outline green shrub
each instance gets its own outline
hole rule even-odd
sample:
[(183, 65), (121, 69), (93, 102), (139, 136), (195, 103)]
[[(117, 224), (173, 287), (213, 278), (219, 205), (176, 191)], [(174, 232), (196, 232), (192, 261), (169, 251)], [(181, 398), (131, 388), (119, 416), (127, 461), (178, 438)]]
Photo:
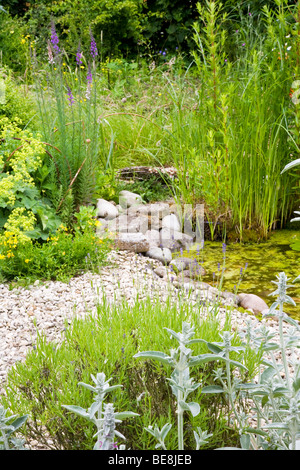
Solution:
[[(92, 269), (97, 270), (103, 264), (106, 255), (109, 249), (109, 240), (101, 239), (96, 238), (93, 228), (94, 223), (89, 221), (92, 225), (87, 224), (83, 230), (76, 228), (75, 233), (70, 233), (67, 228), (61, 225), (54, 235), (50, 235), (46, 242), (39, 243), (34, 242), (21, 231), (22, 236), (11, 228), (11, 230), (6, 230), (0, 237), (0, 272), (6, 280), (25, 279), (33, 281), (37, 279), (69, 281), (70, 278), (79, 274), (88, 269)], [(26, 218), (26, 223), (30, 223), (30, 219)], [(27, 225), (27, 229), (33, 228)]]

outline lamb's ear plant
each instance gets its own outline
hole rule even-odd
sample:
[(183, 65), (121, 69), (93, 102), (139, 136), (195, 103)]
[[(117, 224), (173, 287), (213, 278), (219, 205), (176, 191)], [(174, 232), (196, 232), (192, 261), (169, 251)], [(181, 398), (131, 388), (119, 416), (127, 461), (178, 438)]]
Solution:
[[(196, 356), (192, 356), (192, 350), (188, 347), (193, 344), (206, 341), (199, 339), (191, 339), (194, 335), (194, 329), (188, 322), (182, 322), (182, 332), (177, 333), (168, 328), (165, 328), (170, 335), (178, 341), (179, 345), (177, 349), (171, 349), (170, 355), (157, 351), (147, 351), (138, 353), (133, 357), (160, 361), (164, 364), (172, 367), (173, 371), (171, 376), (168, 380), (170, 384), (172, 391), (176, 398), (177, 406), (177, 414), (178, 450), (184, 450), (184, 418), (183, 420), (184, 411), (188, 411), (194, 418), (200, 413), (200, 407), (198, 403), (191, 401), (187, 401), (189, 395), (197, 389), (202, 384), (198, 383), (194, 383), (190, 375), (190, 367), (191, 367), (217, 360), (228, 361), (224, 354), (218, 354), (220, 349), (212, 354), (209, 353)], [(146, 428), (158, 441), (158, 445), (166, 450), (165, 439), (167, 434), (171, 428), (171, 424), (167, 424), (160, 430), (157, 428)], [(198, 428), (197, 437), (195, 436), (197, 446), (201, 446), (204, 436)], [(205, 434), (205, 441), (209, 437)]]
[(94, 386), (81, 382), (77, 383), (95, 393), (94, 401), (91, 406), (87, 410), (79, 406), (73, 405), (62, 405), (63, 407), (72, 412), (93, 422), (97, 426), (97, 431), (94, 437), (97, 437), (97, 441), (94, 447), (94, 450), (110, 450), (116, 448), (114, 444), (114, 437), (115, 435), (125, 440), (125, 437), (115, 429), (115, 424), (120, 422), (124, 419), (139, 415), (133, 412), (115, 412), (112, 404), (104, 404), (104, 399), (108, 393), (118, 388), (122, 387), (122, 385), (109, 385), (110, 379), (106, 380), (106, 377), (104, 373), (99, 373), (95, 376), (91, 374), (92, 379), (96, 385)]
[(19, 429), (26, 421), (29, 415), (26, 415), (19, 417), (16, 415), (7, 416), (7, 409), (0, 405), (0, 450), (25, 450), (24, 445), (24, 440), (13, 437), (12, 434)]
[[(256, 427), (249, 423), (249, 417), (236, 414), (238, 424), (240, 425), (241, 445), (243, 449), (258, 449), (295, 450), (300, 444), (300, 369), (299, 360), (295, 353), (296, 349), (300, 347), (299, 323), (283, 312), (283, 303), (295, 304), (292, 298), (286, 294), (287, 287), (292, 287), (287, 284), (288, 279), (284, 272), (277, 276), (278, 282), (272, 281), (279, 287), (271, 295), (277, 295), (277, 299), (264, 316), (277, 316), (279, 324), (279, 344), (274, 341), (275, 334), (265, 324), (256, 329), (256, 336), (252, 338), (254, 347), (261, 347), (264, 355), (262, 362), (264, 369), (259, 371), (256, 383), (237, 383), (236, 388), (249, 400), (251, 408), (255, 411)], [(292, 325), (284, 334), (284, 321)], [(280, 352), (282, 363), (278, 362), (278, 357), (274, 354)], [(295, 372), (292, 378), (289, 369), (290, 364)], [(288, 357), (287, 350), (291, 350)], [(299, 275), (295, 281), (300, 279)]]

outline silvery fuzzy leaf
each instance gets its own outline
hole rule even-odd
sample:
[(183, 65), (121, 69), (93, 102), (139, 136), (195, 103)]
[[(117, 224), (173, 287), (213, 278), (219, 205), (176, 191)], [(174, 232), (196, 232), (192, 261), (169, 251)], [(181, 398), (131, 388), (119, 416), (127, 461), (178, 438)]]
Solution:
[(121, 388), (124, 386), (122, 385), (112, 385), (114, 386), (109, 386), (105, 387), (104, 391), (103, 391), (105, 394), (112, 391), (113, 390), (118, 389), (116, 388)]
[(250, 448), (250, 436), (248, 434), (244, 434), (240, 437), (240, 441), (242, 449), (247, 450), (251, 449)]
[(88, 410), (89, 416), (90, 419), (92, 420), (94, 416), (101, 406), (101, 402), (96, 402), (92, 403), (92, 404)]
[(218, 354), (203, 354), (201, 355), (192, 357), (189, 362), (189, 366), (193, 366), (201, 364), (208, 362), (220, 360), (224, 361), (225, 360), (224, 356), (222, 356)]
[(121, 438), (125, 440), (126, 440), (125, 436), (118, 431), (116, 429), (114, 432), (116, 436)]
[(293, 381), (293, 388), (296, 393), (300, 388), (300, 378), (297, 378), (297, 379)]
[(284, 172), (289, 170), (300, 164), (300, 159), (297, 159), (287, 164), (281, 172), (281, 174)]
[(245, 366), (241, 363), (237, 361), (229, 359), (228, 362), (231, 364), (236, 366), (237, 367), (241, 368), (245, 370), (248, 370), (246, 366)]
[(261, 382), (264, 383), (268, 381), (274, 377), (275, 374), (276, 376), (276, 371), (274, 367), (273, 366), (269, 366), (271, 367), (266, 368), (261, 375)]
[(22, 426), (26, 421), (27, 420), (29, 415), (27, 414), (22, 416), (14, 420), (11, 424), (14, 428), (16, 430)]
[(114, 415), (116, 420), (121, 420), (132, 417), (138, 416), (140, 415), (136, 413), (131, 411), (127, 411), (123, 412), (116, 412)]
[(90, 390), (95, 393), (97, 392), (97, 389), (94, 387), (90, 385), (83, 382), (78, 382), (78, 385), (80, 385)]
[(194, 402), (187, 403), (181, 400), (179, 401), (179, 405), (183, 411), (184, 410), (191, 412), (192, 416), (194, 417), (198, 415), (200, 411), (200, 406), (198, 403)]
[(221, 386), (215, 385), (210, 385), (212, 386), (207, 386), (202, 389), (201, 392), (202, 393), (223, 393), (224, 391), (224, 390)]
[(284, 430), (288, 430), (288, 425), (284, 423), (280, 422), (271, 423), (263, 426), (261, 427), (264, 429), (275, 429)]
[[(173, 390), (173, 386), (176, 390), (178, 390), (184, 393), (185, 392), (185, 388), (182, 386), (181, 386), (175, 381), (173, 379), (167, 378), (166, 381), (167, 379), (170, 383), (170, 385), (172, 388)], [(177, 395), (175, 392), (174, 394), (177, 396)]]
[(178, 342), (182, 342), (182, 337), (181, 333), (177, 333), (174, 331), (168, 328), (164, 327), (164, 329), (170, 333)]
[(167, 423), (162, 427), (161, 432), (161, 437), (163, 441), (166, 437), (168, 433), (172, 427), (172, 424), (168, 423)]
[(62, 405), (62, 407), (66, 408), (68, 410), (77, 414), (81, 416), (89, 419), (89, 414), (86, 410), (81, 407), (74, 405)]
[(152, 351), (144, 351), (146, 352), (141, 352), (134, 355), (133, 357), (136, 358), (142, 358), (156, 360), (160, 361), (168, 365), (172, 363), (172, 361), (170, 357), (166, 354), (162, 352)]

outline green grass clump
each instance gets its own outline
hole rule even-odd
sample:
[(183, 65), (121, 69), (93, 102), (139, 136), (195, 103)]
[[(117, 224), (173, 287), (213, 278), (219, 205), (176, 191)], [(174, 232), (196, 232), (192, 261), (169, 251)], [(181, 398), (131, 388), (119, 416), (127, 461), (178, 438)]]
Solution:
[[(110, 400), (119, 411), (129, 410), (140, 415), (133, 420), (126, 420), (117, 428), (126, 438), (126, 448), (141, 450), (154, 449), (155, 439), (143, 428), (157, 424), (160, 428), (167, 422), (173, 423), (174, 433), (170, 432), (168, 438), (168, 448), (176, 448), (176, 410), (174, 398), (166, 377), (170, 375), (170, 367), (161, 366), (152, 361), (138, 361), (132, 357), (138, 352), (145, 350), (169, 350), (174, 346), (173, 341), (165, 332), (164, 327), (179, 330), (182, 321), (191, 321), (195, 326), (196, 336), (210, 342), (219, 341), (220, 323), (215, 316), (205, 318), (202, 307), (194, 307), (187, 303), (172, 304), (170, 298), (164, 305), (149, 299), (130, 306), (125, 302), (121, 305), (101, 303), (95, 316), (87, 315), (84, 319), (74, 318), (69, 326), (64, 329), (60, 343), (48, 343), (42, 335), (38, 335), (36, 345), (28, 354), (24, 363), (18, 363), (10, 370), (2, 405), (17, 414), (28, 414), (29, 418), (22, 430), (24, 437), (38, 440), (40, 444), (48, 447), (46, 435), (49, 434), (53, 442), (50, 449), (92, 449), (94, 444), (94, 425), (66, 410), (61, 405), (76, 405), (86, 409), (91, 405), (92, 399), (91, 391), (78, 386), (78, 382), (91, 383), (91, 376), (101, 372), (112, 378), (111, 385), (122, 383), (123, 387), (110, 394)], [(186, 419), (185, 432), (185, 449), (194, 449), (193, 429), (198, 426), (214, 434), (209, 443), (209, 449), (229, 445), (237, 445), (238, 436), (235, 430), (229, 428), (226, 418), (226, 400), (218, 395), (201, 395), (201, 388), (193, 394), (193, 400), (200, 404), (201, 412), (196, 418)], [(193, 377), (204, 386), (213, 384), (211, 365), (207, 364), (193, 369)], [(196, 354), (208, 352), (204, 343), (192, 345)]]

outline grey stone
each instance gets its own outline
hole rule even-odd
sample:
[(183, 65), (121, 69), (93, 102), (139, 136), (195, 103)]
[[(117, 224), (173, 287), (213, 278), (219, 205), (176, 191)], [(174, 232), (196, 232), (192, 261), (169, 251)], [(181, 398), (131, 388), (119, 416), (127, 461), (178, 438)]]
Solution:
[(126, 190), (122, 190), (119, 194), (119, 204), (120, 204), (122, 208), (126, 208), (130, 207), (134, 205), (137, 205), (142, 203), (142, 199), (140, 195), (137, 194)]
[(147, 216), (138, 216), (123, 214), (118, 217), (112, 220), (108, 224), (108, 230), (115, 232), (123, 232), (136, 233), (140, 232), (144, 234), (148, 229), (148, 220)]
[(104, 219), (109, 220), (113, 219), (118, 216), (118, 209), (110, 202), (103, 199), (98, 199), (97, 204), (96, 212), (96, 216), (99, 218), (106, 218)]
[(147, 252), (150, 248), (149, 243), (145, 236), (141, 233), (119, 233), (117, 238), (116, 240), (116, 244), (120, 251), (121, 250), (126, 250), (131, 251), (137, 253), (143, 253)]
[(181, 232), (173, 231), (167, 228), (162, 228), (160, 232), (161, 240), (161, 247), (165, 247), (171, 249), (171, 251), (179, 251), (181, 248), (185, 250), (187, 247), (193, 243), (193, 237), (189, 235), (185, 234)]
[(172, 255), (171, 251), (167, 248), (161, 248), (153, 246), (146, 252), (146, 256), (150, 257), (150, 258), (159, 260), (160, 261), (165, 264), (169, 264), (172, 259)]
[(258, 296), (254, 294), (240, 293), (237, 297), (238, 303), (242, 308), (246, 309), (251, 310), (255, 313), (260, 313), (264, 311), (264, 310), (268, 310), (269, 308), (265, 301)]
[(178, 259), (174, 259), (170, 262), (170, 266), (172, 266), (172, 268), (176, 273), (179, 272), (184, 271), (186, 267), (186, 265), (185, 261), (179, 258)]
[(165, 266), (159, 266), (154, 269), (154, 273), (156, 274), (161, 278), (162, 278), (166, 277), (167, 273), (167, 270)]
[(162, 220), (162, 228), (166, 228), (171, 230), (172, 231), (180, 232), (181, 230), (181, 225), (176, 215), (174, 214), (169, 214), (171, 215), (166, 215)]
[(157, 246), (157, 248), (160, 244), (160, 235), (158, 230), (147, 230), (145, 233), (145, 235), (147, 239), (149, 242), (150, 246)]

